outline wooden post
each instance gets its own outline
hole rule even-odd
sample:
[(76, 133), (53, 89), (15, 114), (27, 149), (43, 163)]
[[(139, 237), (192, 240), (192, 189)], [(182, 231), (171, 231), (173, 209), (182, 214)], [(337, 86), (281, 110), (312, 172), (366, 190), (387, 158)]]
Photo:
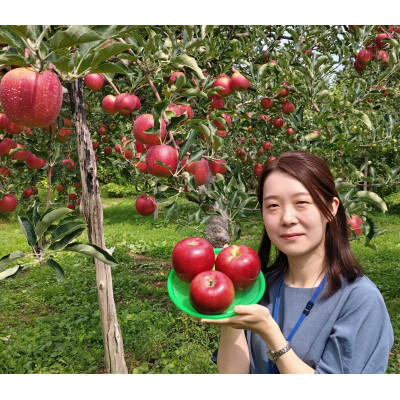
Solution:
[[(68, 85), (75, 130), (82, 185), (82, 198), (80, 208), (87, 225), (89, 242), (106, 250), (103, 227), (103, 213), (95, 157), (89, 130), (87, 125), (84, 107), (82, 79), (78, 79)], [(96, 276), (101, 324), (105, 354), (105, 365), (108, 373), (124, 374), (128, 373), (124, 356), (123, 342), (119, 324), (117, 318), (115, 303), (113, 293), (111, 267), (98, 260), (94, 260), (96, 271)]]

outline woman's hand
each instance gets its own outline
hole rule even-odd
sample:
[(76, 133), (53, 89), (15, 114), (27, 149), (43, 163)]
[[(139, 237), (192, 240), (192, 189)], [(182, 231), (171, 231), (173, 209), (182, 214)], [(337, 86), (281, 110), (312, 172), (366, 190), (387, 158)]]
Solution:
[(231, 317), (222, 319), (201, 319), (200, 323), (208, 323), (223, 326), (229, 326), (236, 329), (250, 330), (263, 336), (269, 332), (276, 324), (267, 308), (257, 304), (251, 305), (238, 305), (233, 308), (236, 315)]

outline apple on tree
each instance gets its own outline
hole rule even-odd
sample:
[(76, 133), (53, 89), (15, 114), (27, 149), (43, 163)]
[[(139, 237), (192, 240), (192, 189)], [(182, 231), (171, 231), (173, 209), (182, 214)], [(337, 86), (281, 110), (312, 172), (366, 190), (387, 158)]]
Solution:
[(85, 75), (84, 80), (85, 85), (91, 90), (96, 91), (101, 89), (103, 85), (104, 81), (104, 79), (102, 75), (98, 73), (93, 73)]
[(157, 204), (155, 198), (149, 195), (140, 195), (137, 199), (135, 203), (135, 208), (138, 213), (139, 214), (143, 216), (148, 216), (152, 215), (155, 211), (157, 207)]
[(28, 167), (32, 169), (40, 169), (44, 167), (47, 161), (41, 158), (35, 156), (37, 155), (31, 153), (26, 157), (26, 161), (25, 161)]
[(250, 85), (250, 81), (245, 77), (238, 71), (235, 71), (231, 77), (230, 85), (232, 90), (239, 91), (243, 91), (247, 90)]
[(216, 80), (214, 81), (213, 86), (214, 87), (222, 87), (222, 89), (218, 90), (217, 93), (218, 96), (223, 97), (230, 95), (232, 93), (231, 80), (226, 74), (221, 74), (223, 75), (218, 76)]
[(118, 110), (115, 105), (116, 97), (113, 95), (109, 94), (104, 97), (102, 101), (102, 106), (103, 110), (110, 114), (115, 114), (119, 111)]
[(18, 202), (17, 198), (12, 194), (7, 194), (2, 197), (4, 198), (0, 198), (0, 212), (9, 213), (13, 212), (17, 208)]
[(193, 278), (201, 272), (212, 270), (215, 260), (214, 250), (211, 244), (205, 239), (198, 237), (191, 237), (182, 240), (175, 245), (172, 254), (172, 267), (179, 279), (185, 282), (191, 282)]
[(235, 294), (234, 286), (230, 278), (225, 274), (219, 271), (213, 270), (207, 270), (196, 275), (192, 280), (189, 287), (189, 295), (192, 306), (199, 312), (205, 314), (220, 314), (227, 310), (233, 302)]
[[(152, 146), (147, 150), (145, 160), (147, 169), (149, 173), (155, 176), (160, 177), (169, 177), (175, 173), (178, 165), (178, 155), (176, 150), (172, 147), (168, 145), (156, 145)], [(161, 165), (157, 162), (162, 162), (165, 166)]]
[(362, 229), (361, 227), (363, 224), (363, 220), (358, 216), (354, 214), (351, 214), (351, 218), (349, 218), (347, 219), (351, 228), (356, 236), (360, 235), (362, 233)]
[(63, 99), (63, 92), (61, 84), (57, 76), (49, 70), (39, 73), (27, 68), (20, 67), (9, 71), (5, 74), (0, 83), (0, 102), (7, 118), (14, 124), (31, 127), (44, 127), (49, 125), (55, 121), (60, 112)]
[(257, 253), (250, 247), (243, 245), (232, 245), (223, 249), (218, 255), (215, 261), (215, 268), (217, 271), (224, 272), (232, 281), (236, 291), (242, 291), (251, 287), (257, 280), (261, 270), (261, 263)]
[(133, 128), (133, 132), (135, 139), (143, 144), (147, 144), (152, 146), (157, 145), (164, 141), (166, 134), (166, 124), (164, 120), (161, 121), (161, 133), (159, 132), (154, 133), (150, 134), (145, 132), (147, 130), (154, 127), (154, 118), (152, 114), (141, 114), (134, 122)]

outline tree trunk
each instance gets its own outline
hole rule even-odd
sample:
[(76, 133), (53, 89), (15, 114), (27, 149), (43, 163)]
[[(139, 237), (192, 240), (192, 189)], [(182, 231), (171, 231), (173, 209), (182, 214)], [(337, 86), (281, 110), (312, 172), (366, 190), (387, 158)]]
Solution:
[[(82, 185), (82, 198), (80, 208), (87, 225), (89, 242), (106, 250), (103, 228), (103, 213), (100, 195), (100, 189), (97, 177), (97, 169), (89, 131), (87, 126), (84, 108), (82, 79), (78, 79), (69, 85), (69, 91), (74, 124), (76, 133), (78, 154)], [(96, 277), (100, 312), (100, 316), (105, 354), (105, 365), (108, 372), (117, 374), (128, 373), (124, 357), (123, 340), (118, 322), (113, 294), (111, 267), (98, 260), (94, 260), (96, 271)]]

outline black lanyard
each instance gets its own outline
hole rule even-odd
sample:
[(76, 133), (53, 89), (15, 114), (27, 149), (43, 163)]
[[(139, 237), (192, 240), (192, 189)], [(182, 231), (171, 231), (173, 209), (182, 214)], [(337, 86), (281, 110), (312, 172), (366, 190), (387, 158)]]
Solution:
[[(309, 300), (295, 326), (294, 326), (287, 339), (287, 341), (291, 341), (291, 340), (305, 318), (307, 316), (308, 316), (311, 310), (314, 305), (314, 303), (323, 287), (328, 275), (326, 275), (322, 280), (319, 285), (314, 292), (310, 300)], [(280, 296), (280, 292), (281, 288), (284, 278), (285, 273), (281, 280), (277, 291), (273, 313), (273, 318), (278, 324), (278, 317)], [(275, 363), (269, 360), (269, 367), (270, 373), (274, 374), (275, 373), (279, 373)]]

